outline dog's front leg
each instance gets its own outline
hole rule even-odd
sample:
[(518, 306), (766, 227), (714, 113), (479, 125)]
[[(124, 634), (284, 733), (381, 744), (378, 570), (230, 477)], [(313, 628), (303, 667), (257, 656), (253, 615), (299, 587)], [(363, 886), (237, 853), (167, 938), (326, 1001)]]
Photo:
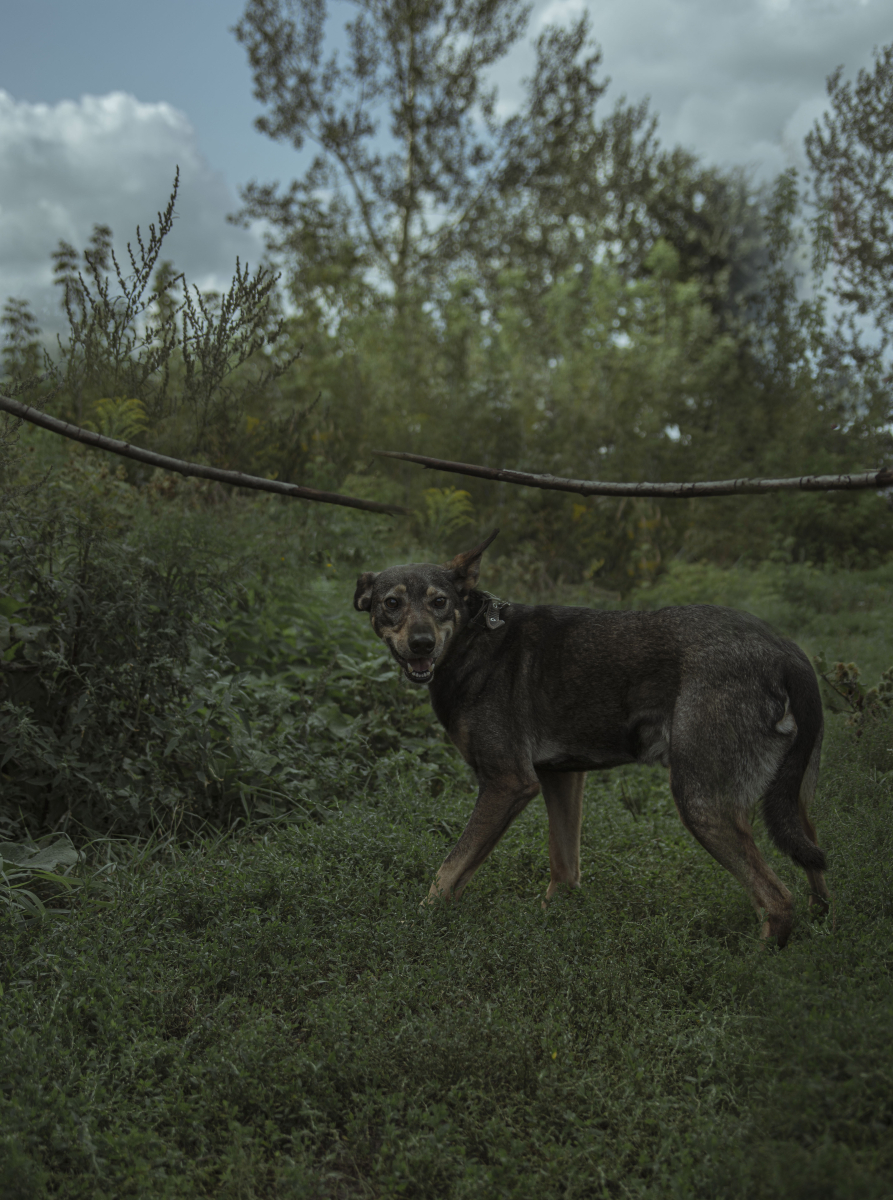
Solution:
[(480, 781), (480, 789), (473, 812), (459, 840), (440, 868), (428, 894), (428, 902), (443, 898), (458, 897), (476, 870), (483, 862), (512, 822), (539, 792), (541, 785), (534, 774), (510, 772)]

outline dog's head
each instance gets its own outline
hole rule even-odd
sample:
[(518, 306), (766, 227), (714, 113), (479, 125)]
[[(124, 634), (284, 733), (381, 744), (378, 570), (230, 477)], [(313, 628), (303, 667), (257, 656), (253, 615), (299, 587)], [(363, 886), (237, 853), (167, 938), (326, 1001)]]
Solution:
[(408, 679), (420, 685), (429, 684), (437, 664), (448, 650), (451, 640), (468, 620), (467, 598), (477, 584), (482, 554), (497, 535), (498, 530), (475, 549), (460, 554), (447, 564), (410, 564), (391, 567), (377, 573), (367, 572), (359, 577), (353, 603), (357, 610), (369, 612), (373, 629), (387, 645)]

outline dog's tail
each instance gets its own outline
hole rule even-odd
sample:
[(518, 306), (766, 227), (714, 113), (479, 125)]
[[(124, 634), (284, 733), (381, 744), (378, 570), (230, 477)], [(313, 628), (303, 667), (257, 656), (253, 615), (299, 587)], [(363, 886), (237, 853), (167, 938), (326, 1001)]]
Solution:
[[(771, 838), (779, 849), (807, 871), (824, 871), (827, 857), (815, 842), (815, 830), (807, 813), (817, 782), (823, 732), (823, 718), (821, 697), (815, 675), (807, 660), (798, 658), (788, 662), (784, 675), (790, 714), (796, 723), (796, 734), (763, 798), (763, 813)], [(790, 718), (787, 710), (777, 728), (781, 731)]]

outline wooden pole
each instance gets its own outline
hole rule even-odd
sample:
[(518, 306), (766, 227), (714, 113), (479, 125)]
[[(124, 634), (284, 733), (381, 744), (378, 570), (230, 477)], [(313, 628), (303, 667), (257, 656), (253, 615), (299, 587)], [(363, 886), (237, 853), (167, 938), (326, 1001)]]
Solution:
[(154, 467), (188, 476), (210, 479), (231, 486), (269, 492), (294, 498), (344, 506), (371, 512), (409, 515), (410, 510), (401, 507), (263, 478), (177, 459), (126, 443), (60, 420), (11, 398), (0, 395), (0, 410), (51, 432), (92, 447), (141, 462)]
[(813, 475), (776, 479), (739, 479), (697, 482), (638, 483), (589, 481), (557, 477), (550, 474), (531, 474), (513, 470), (452, 462), (404, 452), (374, 451), (377, 455), (416, 463), (426, 468), (547, 490), (557, 490), (583, 495), (603, 495), (633, 497), (683, 498), (754, 494), (783, 491), (819, 491), (879, 489), (893, 486), (893, 467), (861, 473), (840, 475)]

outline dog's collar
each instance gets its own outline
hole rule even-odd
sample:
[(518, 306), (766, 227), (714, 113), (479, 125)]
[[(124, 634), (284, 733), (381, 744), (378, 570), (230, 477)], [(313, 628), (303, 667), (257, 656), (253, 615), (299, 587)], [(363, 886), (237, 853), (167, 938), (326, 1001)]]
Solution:
[(510, 606), (510, 602), (505, 601), (487, 592), (480, 593), (483, 598), (483, 603), (478, 611), (472, 619), (473, 623), (483, 616), (483, 623), (488, 630), (494, 630), (505, 625), (505, 621), (500, 618), (500, 611)]

